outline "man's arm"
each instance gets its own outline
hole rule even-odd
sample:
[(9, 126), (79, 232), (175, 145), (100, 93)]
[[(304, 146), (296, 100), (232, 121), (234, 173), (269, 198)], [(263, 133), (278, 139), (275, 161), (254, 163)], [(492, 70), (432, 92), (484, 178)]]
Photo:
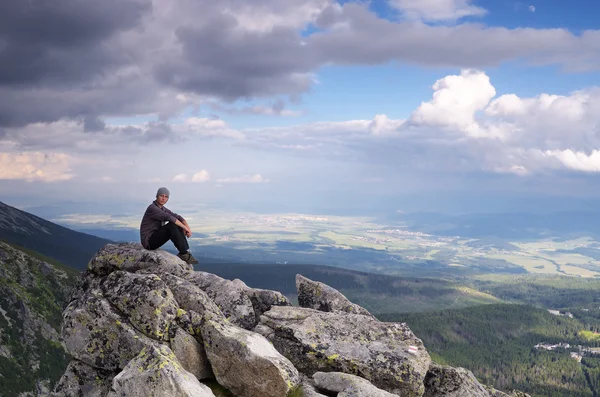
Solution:
[(186, 236), (187, 237), (191, 237), (192, 233), (191, 229), (189, 225), (185, 219), (180, 215), (173, 212), (167, 208), (163, 207), (164, 211), (168, 213), (170, 215), (175, 218), (175, 224), (183, 229)]
[(192, 233), (190, 228), (184, 218), (182, 223), (179, 219), (176, 219), (175, 224), (184, 230), (184, 235), (185, 233), (186, 237), (191, 237)]

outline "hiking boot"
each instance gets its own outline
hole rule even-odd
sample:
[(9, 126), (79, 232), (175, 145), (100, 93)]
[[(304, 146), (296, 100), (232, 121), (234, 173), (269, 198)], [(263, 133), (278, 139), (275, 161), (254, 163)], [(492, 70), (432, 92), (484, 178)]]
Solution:
[(189, 251), (183, 254), (178, 254), (177, 256), (188, 264), (194, 265), (199, 263), (192, 255)]

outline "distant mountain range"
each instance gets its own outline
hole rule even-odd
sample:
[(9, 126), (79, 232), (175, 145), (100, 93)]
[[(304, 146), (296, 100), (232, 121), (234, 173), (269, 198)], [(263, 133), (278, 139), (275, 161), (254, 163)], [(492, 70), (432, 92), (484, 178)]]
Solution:
[(0, 239), (40, 253), (76, 269), (83, 270), (96, 251), (111, 241), (88, 234), (74, 231), (0, 202)]

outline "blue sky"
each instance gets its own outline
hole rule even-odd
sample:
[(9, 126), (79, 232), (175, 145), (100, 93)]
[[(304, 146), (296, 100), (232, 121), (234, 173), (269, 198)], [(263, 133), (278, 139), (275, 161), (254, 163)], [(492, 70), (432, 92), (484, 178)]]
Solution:
[(538, 200), (545, 209), (586, 206), (600, 195), (597, 176), (600, 169), (600, 32), (597, 22), (600, 12), (593, 1), (378, 0), (374, 1), (294, 0), (225, 0), (220, 2), (177, 0), (168, 8), (163, 0), (124, 0), (114, 4), (90, 1), (87, 7), (72, 7), (67, 0), (26, 8), (17, 0), (9, 0), (0, 37), (0, 103), (0, 200), (25, 208), (66, 205), (87, 213), (117, 196), (114, 212), (134, 209), (150, 200), (159, 186), (167, 186), (180, 197), (180, 204), (214, 208), (316, 212), (340, 210), (370, 213), (395, 209), (452, 211), (519, 210), (519, 202)]

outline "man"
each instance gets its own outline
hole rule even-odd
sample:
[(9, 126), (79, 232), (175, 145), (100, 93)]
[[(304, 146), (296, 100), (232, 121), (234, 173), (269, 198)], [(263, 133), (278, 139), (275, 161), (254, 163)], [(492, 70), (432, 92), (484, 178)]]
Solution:
[(155, 201), (150, 204), (145, 212), (141, 222), (140, 229), (141, 244), (145, 248), (151, 250), (157, 249), (163, 245), (169, 240), (171, 240), (179, 252), (177, 256), (189, 264), (197, 264), (198, 262), (189, 251), (189, 246), (186, 237), (191, 237), (192, 233), (187, 221), (181, 216), (171, 211), (164, 206), (168, 201), (170, 194), (169, 190), (164, 187), (160, 187), (157, 192)]

